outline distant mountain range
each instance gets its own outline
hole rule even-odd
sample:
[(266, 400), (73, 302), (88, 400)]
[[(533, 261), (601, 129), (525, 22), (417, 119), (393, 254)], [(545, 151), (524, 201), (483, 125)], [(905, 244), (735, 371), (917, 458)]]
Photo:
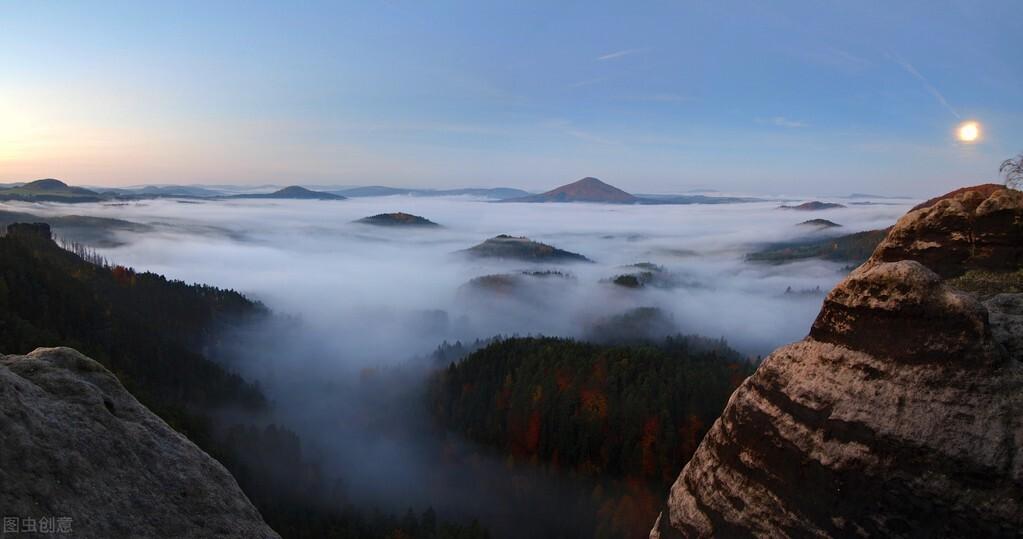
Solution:
[(51, 202), (94, 202), (106, 200), (132, 200), (158, 198), (197, 198), (204, 199), (229, 198), (295, 199), (338, 200), (351, 197), (367, 197), (400, 195), (421, 197), (470, 196), (499, 200), (530, 195), (527, 191), (507, 187), (487, 188), (434, 189), (401, 188), (382, 186), (335, 188), (328, 187), (314, 190), (298, 186), (291, 186), (272, 192), (251, 192), (263, 189), (273, 188), (277, 186), (187, 185), (151, 185), (115, 188), (107, 187), (72, 187), (57, 179), (43, 179), (26, 183), (22, 182), (0, 185), (0, 201), (9, 200)]
[(270, 193), (245, 194), (231, 195), (222, 198), (239, 199), (282, 199), (305, 200), (343, 200), (347, 198), (337, 194), (311, 190), (298, 186), (289, 186)]
[(469, 188), (438, 190), (430, 189), (397, 188), (382, 186), (365, 186), (340, 189), (332, 189), (327, 192), (353, 198), (364, 197), (404, 195), (409, 196), (436, 197), (445, 196), (475, 196), (500, 200), (530, 195), (527, 191), (518, 189), (501, 187), (493, 188)]
[(643, 204), (647, 205), (670, 204), (710, 204), (723, 203), (754, 202), (762, 199), (734, 197), (720, 197), (701, 195), (655, 195), (637, 196), (592, 177), (587, 177), (577, 181), (540, 194), (504, 199), (499, 202), (545, 203), (556, 202), (572, 202), (622, 204)]
[(701, 195), (637, 195), (639, 198), (639, 203), (646, 205), (678, 205), (701, 204), (724, 204), (741, 203), (760, 202), (765, 201), (765, 199), (750, 197), (709, 196)]
[(489, 199), (499, 202), (523, 202), (527, 203), (568, 202), (657, 205), (670, 204), (721, 204), (765, 201), (765, 199), (747, 197), (713, 196), (702, 194), (670, 195), (638, 195), (630, 193), (592, 177), (588, 177), (540, 194), (532, 194), (523, 190), (504, 187), (486, 188), (434, 189), (403, 188), (383, 186), (371, 186), (340, 188), (320, 187), (316, 190), (294, 185), (271, 192), (259, 192), (276, 186), (186, 185), (152, 185), (117, 188), (99, 187), (95, 188), (73, 187), (55, 179), (44, 179), (31, 182), (0, 185), (0, 201), (9, 200), (51, 202), (89, 202), (162, 198), (340, 200), (345, 198), (389, 196), (432, 197), (469, 196)]
[(215, 197), (230, 194), (228, 191), (198, 186), (186, 186), (168, 185), (164, 186), (149, 185), (145, 186), (132, 188), (97, 188), (96, 191), (103, 195), (123, 198), (140, 197), (146, 198), (151, 197), (193, 197), (202, 198)]
[(223, 191), (193, 186), (146, 186), (138, 188), (105, 188), (99, 191), (80, 187), (72, 187), (57, 179), (42, 179), (8, 187), (0, 187), (0, 201), (14, 200), (32, 202), (63, 202), (70, 203), (97, 202), (109, 200), (131, 200), (147, 198), (194, 198), (273, 199), (344, 200), (346, 197), (337, 194), (311, 190), (298, 186), (289, 186), (270, 193), (256, 193), (228, 194)]
[(56, 179), (41, 179), (18, 186), (0, 189), (0, 200), (13, 200), (35, 202), (96, 202), (106, 198), (95, 191), (79, 187), (72, 187)]

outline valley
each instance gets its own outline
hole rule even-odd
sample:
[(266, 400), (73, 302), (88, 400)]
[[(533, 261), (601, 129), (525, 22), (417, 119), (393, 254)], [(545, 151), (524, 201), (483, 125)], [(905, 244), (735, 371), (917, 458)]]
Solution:
[[(138, 367), (96, 345), (70, 334), (41, 339), (30, 332), (6, 344), (11, 351), (29, 352), (35, 342), (73, 344), (117, 372), (142, 401), (222, 461), (274, 528), (291, 537), (329, 528), (364, 537), (401, 525), (405, 510), (468, 534), (476, 523), (497, 538), (524, 512), (535, 516), (533, 532), (543, 535), (559, 530), (628, 538), (656, 516), (657, 500), (723, 406), (725, 398), (772, 346), (799, 335), (819, 305), (819, 296), (784, 294), (785, 290), (832, 286), (845, 271), (839, 262), (805, 260), (785, 275), (743, 259), (757, 242), (806, 234), (772, 204), (736, 203), (731, 226), (728, 205), (700, 206), (569, 204), (557, 206), (494, 203), (474, 198), (354, 197), (336, 202), (274, 198), (158, 198), (120, 203), (7, 204), (10, 219), (52, 222), (54, 235), (76, 238), (84, 253), (110, 264), (94, 278), (128, 294), (152, 278), (142, 268), (176, 279), (238, 290), (239, 310), (253, 314), (223, 322), (204, 322), (185, 333), (193, 350), (205, 350), (211, 367), (250, 384), (244, 407), (234, 396), (219, 404), (177, 399), (151, 366)], [(533, 347), (540, 362), (553, 344), (582, 363), (565, 371), (566, 387), (506, 385), (511, 396), (539, 391), (557, 412), (530, 415), (525, 400), (504, 412), (501, 403), (439, 397), (456, 389), (448, 370), (462, 361), (498, 364)], [(613, 423), (596, 423), (577, 434), (573, 422), (602, 417), (602, 410), (639, 415), (637, 429), (611, 447), (597, 441)], [(41, 262), (66, 257), (70, 268), (91, 266), (19, 228), (3, 241), (34, 244)], [(847, 210), (842, 220), (851, 228), (892, 221), (898, 209)], [(432, 489), (417, 494), (388, 486), (429, 476)], [(682, 361), (695, 363), (674, 375), (682, 386), (649, 376)], [(615, 389), (587, 373), (605, 370), (632, 381)], [(335, 502), (332, 510), (303, 514), (310, 495)], [(737, 298), (766, 305), (763, 319), (747, 309), (727, 311)], [(86, 328), (79, 323), (39, 319), (33, 327)], [(671, 396), (690, 380), (701, 380), (685, 402)], [(363, 516), (375, 506), (396, 520), (371, 523)], [(310, 480), (284, 488), (295, 469), (308, 469)], [(538, 335), (583, 341), (515, 340), (514, 335)], [(744, 224), (752, 215), (775, 224), (753, 230)], [(430, 215), (445, 226), (421, 226), (415, 215)], [(573, 506), (571, 517), (548, 511), (552, 504)], [(470, 420), (465, 407), (499, 414)], [(540, 243), (501, 234), (510, 229), (540, 239)], [(464, 256), (475, 243), (486, 247), (481, 256)], [(23, 317), (27, 299), (7, 307)], [(651, 406), (674, 401), (664, 417)], [(551, 369), (538, 363), (530, 381)], [(364, 215), (373, 215), (380, 226), (365, 227)], [(283, 372), (282, 357), (299, 361)], [(442, 342), (459, 345), (428, 354)], [(68, 224), (88, 222), (90, 234)], [(346, 300), (328, 303), (316, 300), (327, 295)], [(129, 324), (123, 335), (142, 335)], [(762, 333), (739, 330), (753, 323)]]
[(414, 2), (227, 2), (4, 2), (0, 12), (0, 536), (99, 539), (781, 539), (1023, 537), (1023, 135), (1018, 4), (1008, 0), (905, 2)]

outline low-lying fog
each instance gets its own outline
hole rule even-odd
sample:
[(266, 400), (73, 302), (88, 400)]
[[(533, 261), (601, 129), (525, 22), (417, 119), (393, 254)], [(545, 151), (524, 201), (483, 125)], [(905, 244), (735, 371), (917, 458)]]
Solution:
[[(242, 200), (234, 201), (149, 200), (121, 205), (5, 205), (24, 212), (104, 216), (155, 225), (146, 233), (121, 232), (122, 246), (101, 250), (111, 261), (175, 278), (236, 289), (267, 304), (275, 312), (294, 316), (301, 329), (278, 334), (273, 328), (259, 328), (241, 343), (243, 359), (235, 367), (258, 381), (274, 402), (277, 418), (299, 433), (306, 447), (321, 456), (327, 472), (341, 476), (351, 500), (399, 511), (431, 505), (442, 515), (478, 518), (498, 536), (548, 535), (559, 529), (571, 537), (593, 514), (565, 515), (588, 497), (584, 486), (537, 477), (520, 466), (513, 471), (500, 459), (485, 458), (454, 437), (433, 432), (418, 399), (426, 366), (405, 368), (434, 350), (443, 341), (484, 339), (499, 334), (584, 336), (594, 323), (638, 306), (656, 306), (672, 316), (676, 332), (726, 338), (731, 345), (751, 356), (805, 336), (826, 292), (844, 275), (843, 264), (813, 260), (777, 266), (750, 264), (743, 259), (757, 244), (887, 227), (906, 211), (909, 202), (810, 212), (777, 209), (778, 202), (712, 205), (656, 206), (497, 203), (465, 198), (378, 197), (331, 201)], [(537, 265), (507, 260), (476, 260), (457, 253), (497, 234), (523, 235), (593, 259), (593, 264)], [(482, 275), (549, 269), (570, 273), (574, 278), (529, 278), (526, 286), (507, 292), (464, 285)], [(672, 286), (629, 289), (608, 282), (616, 275), (638, 271), (624, 266), (642, 262), (662, 265)], [(364, 216), (399, 210), (439, 222), (442, 228), (379, 227), (351, 222)], [(833, 232), (818, 232), (796, 223), (822, 217), (844, 225)], [(382, 380), (366, 373), (386, 371), (388, 365), (406, 365)], [(796, 292), (820, 287), (821, 293), (784, 294), (789, 287)], [(543, 488), (523, 488), (523, 484), (544, 484)]]
[[(122, 205), (48, 205), (44, 211), (112, 217), (159, 225), (155, 232), (121, 235), (126, 245), (102, 251), (114, 262), (188, 281), (233, 288), (265, 302), (275, 311), (295, 314), (342, 345), (340, 361), (362, 364), (394, 361), (428, 351), (442, 341), (513, 333), (581, 336), (592, 321), (638, 306), (656, 306), (673, 315), (679, 331), (726, 338), (733, 346), (749, 354), (765, 354), (778, 345), (804, 337), (823, 297), (810, 294), (784, 294), (785, 288), (829, 290), (842, 276), (842, 264), (814, 260), (778, 266), (748, 264), (742, 258), (757, 244), (825, 234), (842, 234), (889, 226), (907, 209), (907, 204), (864, 205), (818, 212), (779, 210), (777, 202), (707, 205), (630, 206), (589, 204), (529, 204), (400, 196), (350, 199), (343, 201), (198, 201), (152, 200)], [(590, 257), (596, 264), (538, 265), (513, 261), (480, 261), (459, 256), (454, 253), (501, 233), (521, 235)], [(460, 287), (475, 276), (532, 269), (561, 269), (576, 277), (530, 295), (526, 290), (518, 298), (468, 292)], [(673, 273), (680, 287), (628, 289), (600, 281), (635, 270), (623, 266), (650, 261)], [(442, 225), (436, 229), (391, 228), (351, 223), (364, 216), (397, 211), (421, 215)], [(810, 218), (827, 218), (845, 226), (821, 233), (795, 224)], [(19, 209), (43, 213), (38, 205), (18, 205)]]

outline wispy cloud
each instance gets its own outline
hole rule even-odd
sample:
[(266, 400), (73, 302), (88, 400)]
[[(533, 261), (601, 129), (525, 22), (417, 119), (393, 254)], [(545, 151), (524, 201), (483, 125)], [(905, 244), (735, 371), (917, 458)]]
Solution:
[(783, 116), (775, 116), (770, 118), (757, 120), (759, 123), (768, 124), (784, 128), (800, 128), (809, 127), (807, 123), (802, 121), (790, 119)]
[(889, 52), (887, 56), (901, 67), (905, 71), (922, 83), (926, 90), (946, 109), (954, 116), (958, 119), (962, 119), (960, 115), (949, 103), (942, 93), (910, 63), (902, 58)]
[(649, 50), (645, 48), (635, 48), (633, 49), (629, 49), (621, 50), (605, 54), (597, 57), (596, 60), (599, 61), (604, 61), (613, 60), (628, 56)]

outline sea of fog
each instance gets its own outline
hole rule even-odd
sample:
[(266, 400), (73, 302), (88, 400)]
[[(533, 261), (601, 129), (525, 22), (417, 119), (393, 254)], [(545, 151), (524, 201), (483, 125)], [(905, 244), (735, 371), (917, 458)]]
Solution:
[[(595, 321), (641, 306), (658, 307), (672, 316), (679, 332), (725, 338), (732, 346), (747, 354), (764, 354), (779, 345), (804, 337), (819, 307), (824, 294), (784, 294), (785, 290), (829, 290), (844, 274), (842, 264), (813, 260), (776, 266), (747, 263), (743, 256), (761, 244), (887, 227), (906, 211), (911, 202), (862, 205), (817, 212), (779, 210), (777, 202), (700, 205), (636, 206), (632, 205), (495, 203), (477, 199), (394, 196), (330, 201), (257, 200), (205, 201), (149, 200), (121, 205), (32, 205), (31, 211), (102, 216), (156, 225), (153, 232), (121, 235), (122, 246), (101, 251), (113, 262), (183, 280), (236, 289), (280, 312), (299, 316), (312, 328), (342, 344), (337, 360), (361, 365), (386, 363), (425, 353), (444, 340), (470, 340), (500, 334), (582, 336)], [(474, 260), (456, 253), (498, 234), (521, 235), (588, 256), (596, 264), (538, 265), (508, 260)], [(575, 276), (535, 293), (509, 297), (471, 293), (462, 286), (475, 276), (535, 269), (559, 269)], [(606, 282), (616, 275), (636, 270), (623, 266), (648, 261), (665, 267), (684, 287), (627, 289)], [(443, 225), (437, 229), (389, 228), (352, 223), (365, 216), (398, 210), (420, 215)], [(809, 218), (827, 218), (844, 226), (828, 232), (795, 225)]]
[[(584, 336), (600, 321), (638, 307), (658, 307), (670, 316), (673, 331), (723, 338), (746, 355), (762, 355), (779, 345), (805, 337), (826, 292), (846, 274), (845, 265), (812, 259), (778, 266), (747, 263), (743, 257), (762, 244), (888, 227), (912, 204), (888, 201), (819, 212), (780, 210), (777, 202), (706, 205), (625, 206), (621, 205), (496, 203), (470, 198), (423, 198), (399, 196), (327, 201), (243, 200), (149, 200), (123, 204), (9, 204), (5, 207), (40, 214), (79, 214), (121, 219), (153, 225), (147, 232), (120, 234), (121, 246), (100, 250), (110, 261), (186, 281), (233, 288), (265, 303), (287, 323), (251, 328), (232, 337), (238, 347), (232, 367), (260, 385), (274, 404), (272, 417), (241, 419), (282, 423), (300, 435), (306, 453), (315, 456), (331, 479), (338, 478), (352, 503), (398, 512), (431, 507), (450, 518), (477, 518), (498, 537), (573, 535), (593, 524), (593, 511), (586, 508), (593, 486), (572, 477), (517, 464), (435, 427), (424, 404), (425, 379), (436, 366), (423, 359), (443, 341), (486, 339), (497, 334)], [(458, 252), (497, 234), (521, 235), (590, 257), (592, 264), (538, 265), (514, 261), (472, 259)], [(552, 269), (570, 273), (573, 278), (536, 279), (537, 285), (507, 294), (466, 286), (471, 279), (489, 274)], [(636, 270), (623, 267), (640, 262), (662, 265), (680, 287), (628, 289), (607, 282), (612, 276)], [(423, 216), (443, 226), (435, 229), (384, 227), (352, 223), (363, 217), (397, 210)], [(796, 224), (811, 218), (826, 218), (844, 225), (835, 232), (816, 231)], [(796, 292), (820, 288), (821, 293), (784, 293), (789, 287)], [(614, 481), (600, 486), (606, 494), (616, 488)]]

